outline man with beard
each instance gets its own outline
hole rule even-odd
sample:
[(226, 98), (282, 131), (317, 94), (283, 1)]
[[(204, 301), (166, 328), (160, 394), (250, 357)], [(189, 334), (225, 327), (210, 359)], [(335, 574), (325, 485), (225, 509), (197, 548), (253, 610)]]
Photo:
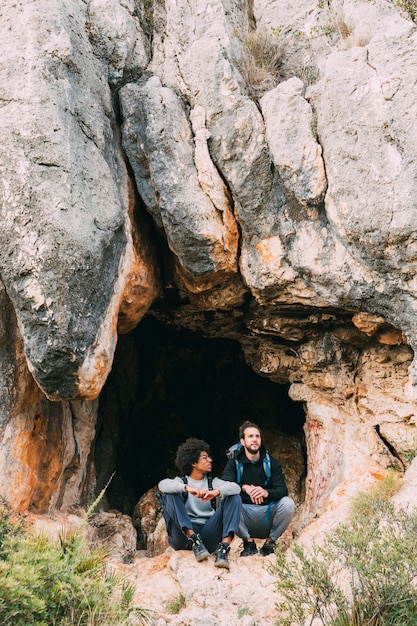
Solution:
[(171, 479), (167, 478), (160, 481), (158, 487), (162, 495), (163, 505), (162, 512), (167, 528), (169, 544), (176, 550), (192, 549), (198, 562), (208, 558), (212, 552), (216, 552), (215, 567), (229, 569), (228, 556), (231, 542), (236, 533), (239, 522), (241, 508), (240, 487), (236, 482), (228, 482), (216, 477), (211, 478), (212, 460), (210, 448), (205, 441), (194, 438), (190, 438), (178, 447), (175, 463), (182, 475)]
[(246, 420), (240, 427), (239, 432), (240, 444), (236, 448), (233, 455), (228, 461), (222, 475), (222, 480), (237, 482), (241, 487), (242, 507), (240, 521), (237, 533), (243, 540), (245, 546), (240, 556), (249, 556), (258, 552), (254, 538), (267, 539), (259, 551), (264, 556), (273, 553), (279, 536), (285, 531), (294, 516), (295, 510), (295, 503), (288, 495), (288, 491), (280, 462), (275, 457), (270, 457), (262, 442), (260, 427), (253, 423)]

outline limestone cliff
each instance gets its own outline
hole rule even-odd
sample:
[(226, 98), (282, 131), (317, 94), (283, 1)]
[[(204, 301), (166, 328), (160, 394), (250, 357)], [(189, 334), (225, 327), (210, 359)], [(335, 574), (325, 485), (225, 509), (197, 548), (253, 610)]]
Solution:
[[(149, 448), (156, 441), (168, 455), (186, 429), (176, 411), (167, 411), (163, 396), (173, 403), (179, 387), (161, 384), (173, 355), (196, 360), (200, 348), (174, 344), (168, 358), (156, 332), (145, 363), (144, 320), (152, 318), (163, 327), (216, 342), (229, 364), (220, 395), (234, 397), (241, 374), (228, 378), (239, 357), (224, 342), (236, 344), (252, 372), (282, 388), (303, 410), (303, 424), (283, 442), (279, 419), (264, 424), (271, 439), (278, 433), (277, 454), (287, 454), (286, 471), (298, 493), (300, 529), (317, 515), (336, 511), (351, 493), (375, 479), (391, 464), (405, 470), (417, 448), (415, 391), (417, 202), (416, 119), (417, 29), (407, 14), (388, 0), (332, 0), (291, 4), (272, 0), (234, 1), (226, 0), (33, 0), (29, 3), (4, 0), (0, 8), (1, 196), (0, 227), (0, 492), (17, 508), (44, 511), (86, 504), (117, 467), (120, 508), (127, 508), (169, 464), (165, 458), (149, 469), (147, 486), (135, 480), (135, 446)], [(262, 405), (258, 386), (251, 410), (272, 409), (273, 399)], [(206, 422), (203, 435), (214, 440), (221, 435)], [(162, 422), (158, 408), (147, 410), (156, 396), (166, 415)], [(223, 417), (223, 425), (235, 428), (240, 416)], [(151, 437), (140, 438), (150, 421), (156, 425)], [(211, 393), (208, 388), (195, 404), (205, 404)]]

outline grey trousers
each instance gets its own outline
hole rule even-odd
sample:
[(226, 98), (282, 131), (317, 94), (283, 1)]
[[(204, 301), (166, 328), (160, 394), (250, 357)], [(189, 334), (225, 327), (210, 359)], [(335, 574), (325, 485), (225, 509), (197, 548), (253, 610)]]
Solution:
[(286, 530), (294, 515), (296, 507), (294, 501), (289, 497), (285, 496), (278, 501), (267, 505), (243, 504), (237, 534), (241, 539), (254, 538), (270, 538), (274, 541)]

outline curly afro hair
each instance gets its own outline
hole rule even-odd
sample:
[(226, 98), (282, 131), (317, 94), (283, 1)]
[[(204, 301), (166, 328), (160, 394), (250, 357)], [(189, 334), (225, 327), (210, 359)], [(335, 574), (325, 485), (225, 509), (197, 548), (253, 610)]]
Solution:
[(175, 463), (182, 475), (190, 475), (192, 470), (192, 464), (198, 462), (201, 452), (207, 452), (207, 454), (211, 456), (211, 450), (209, 444), (203, 440), (195, 438), (188, 438), (185, 442), (178, 447)]

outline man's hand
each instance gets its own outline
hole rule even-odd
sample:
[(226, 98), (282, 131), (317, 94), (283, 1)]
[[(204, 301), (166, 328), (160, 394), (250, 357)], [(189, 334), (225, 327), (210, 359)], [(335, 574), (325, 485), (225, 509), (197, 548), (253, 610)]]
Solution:
[(262, 504), (264, 500), (268, 497), (268, 491), (264, 489), (264, 488), (260, 486), (248, 485), (242, 485), (242, 491), (248, 495), (254, 504)]
[(200, 496), (200, 500), (204, 502), (207, 501), (209, 501), (215, 498), (220, 495), (220, 490), (218, 489), (214, 490), (208, 490), (204, 492), (202, 496)]

